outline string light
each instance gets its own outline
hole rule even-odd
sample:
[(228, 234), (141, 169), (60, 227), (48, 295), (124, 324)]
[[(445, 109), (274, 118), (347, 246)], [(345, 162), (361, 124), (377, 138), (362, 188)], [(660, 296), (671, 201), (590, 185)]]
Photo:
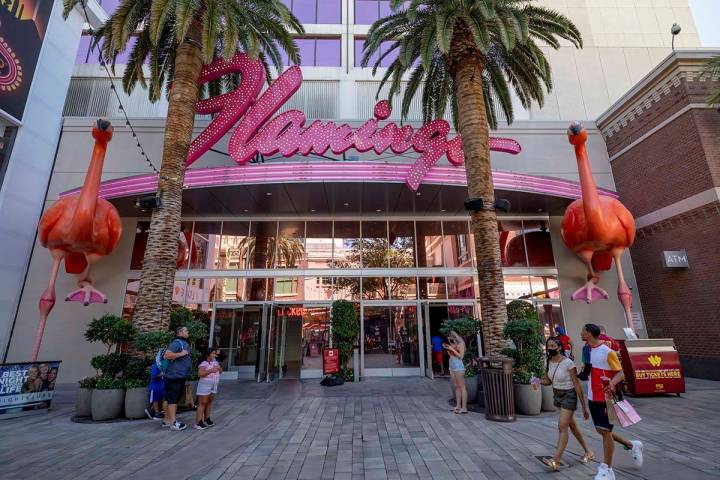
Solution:
[[(136, 146), (139, 154), (145, 161), (155, 174), (159, 175), (160, 171), (155, 166), (146, 153), (140, 142), (139, 138), (133, 126), (130, 121), (125, 108), (122, 103), (120, 96), (114, 83), (112, 75), (104, 59), (99, 54), (99, 62), (105, 71), (110, 83), (110, 89), (115, 95), (119, 106), (118, 109), (123, 115), (125, 119), (125, 126), (128, 127), (131, 132), (132, 136), (136, 141)], [(86, 22), (88, 25), (88, 33), (93, 34), (94, 30), (91, 25), (85, 3), (83, 0), (81, 3)], [(93, 46), (93, 47), (90, 53), (93, 53), (97, 44)]]

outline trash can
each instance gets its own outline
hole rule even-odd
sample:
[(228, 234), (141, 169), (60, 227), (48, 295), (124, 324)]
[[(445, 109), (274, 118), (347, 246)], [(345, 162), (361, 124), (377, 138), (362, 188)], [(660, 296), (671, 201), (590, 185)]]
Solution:
[(513, 360), (505, 357), (480, 357), (480, 364), (481, 366), (480, 371), (483, 388), (483, 392), (485, 404), (485, 415), (487, 419), (492, 421), (507, 422), (515, 421), (513, 379)]

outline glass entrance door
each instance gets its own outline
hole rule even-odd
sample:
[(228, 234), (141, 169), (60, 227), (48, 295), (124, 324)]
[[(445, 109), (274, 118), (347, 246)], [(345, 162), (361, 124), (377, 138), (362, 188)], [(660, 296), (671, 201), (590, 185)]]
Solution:
[(226, 372), (236, 372), (237, 378), (242, 379), (254, 379), (261, 367), (262, 331), (265, 313), (264, 305), (258, 304), (254, 305), (228, 306), (216, 307), (214, 317), (212, 343), (218, 346), (221, 352), (223, 368)]
[(330, 306), (314, 304), (274, 304), (272, 308), (270, 337), (273, 351), (270, 355), (271, 379), (277, 378), (281, 379), (322, 378), (322, 351), (329, 343), (329, 328)]
[(417, 304), (410, 305), (384, 306), (363, 306), (363, 352), (364, 376), (404, 376), (421, 374), (421, 364), (425, 364), (420, 354), (420, 330), (418, 325)]
[[(423, 304), (423, 312), (425, 328), (425, 347), (426, 359), (425, 376), (433, 378), (437, 375), (448, 375), (448, 355), (442, 350), (438, 350), (438, 346), (447, 339), (440, 332), (440, 328), (445, 320), (467, 318), (475, 318), (474, 307), (472, 304), (438, 303), (429, 302)], [(438, 337), (441, 339), (433, 341), (433, 337)], [(438, 355), (438, 351), (443, 354)]]

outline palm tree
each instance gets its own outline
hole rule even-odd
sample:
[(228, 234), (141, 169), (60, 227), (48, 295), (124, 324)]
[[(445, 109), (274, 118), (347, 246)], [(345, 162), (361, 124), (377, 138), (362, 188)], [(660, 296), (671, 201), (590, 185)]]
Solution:
[(389, 98), (400, 92), (405, 75), (409, 74), (402, 102), (402, 117), (406, 118), (413, 97), (421, 90), (424, 121), (443, 117), (449, 104), (452, 111), (454, 123), (463, 140), (469, 198), (482, 198), (485, 208), (471, 213), (481, 290), (480, 299), (487, 354), (497, 354), (501, 351), (503, 327), (507, 319), (496, 213), (493, 208), (494, 196), (489, 149), (489, 128), (495, 128), (499, 117), (511, 122), (513, 118), (511, 90), (515, 92), (522, 106), (528, 109), (534, 101), (543, 106), (544, 92), (552, 87), (550, 66), (538, 43), (543, 43), (555, 49), (560, 48), (559, 39), (564, 39), (579, 48), (583, 45), (580, 33), (571, 21), (557, 12), (534, 5), (532, 0), (413, 0), (408, 4), (400, 0), (391, 0), (392, 14), (375, 22), (368, 32), (362, 64), (366, 66), (385, 41), (396, 42), (374, 62), (373, 74), (384, 58), (394, 52), (399, 53), (382, 78), (379, 91), (389, 82)]
[[(140, 331), (163, 328), (168, 325), (176, 267), (177, 237), (180, 227), (184, 173), (195, 120), (195, 104), (199, 97), (198, 78), (204, 63), (209, 63), (220, 53), (228, 59), (240, 49), (263, 62), (269, 76), (268, 61), (281, 70), (282, 66), (281, 50), (296, 64), (300, 58), (291, 32), (303, 33), (303, 28), (287, 7), (279, 0), (123, 0), (105, 24), (95, 32), (94, 44), (100, 45), (102, 61), (114, 65), (118, 53), (126, 49), (131, 36), (136, 36), (137, 40), (130, 54), (123, 78), (123, 89), (129, 94), (138, 84), (147, 89), (150, 101), (158, 101), (166, 85), (169, 102), (158, 188), (163, 206), (153, 211), (133, 321)], [(84, 5), (87, 0), (64, 0), (65, 16), (77, 5)], [(143, 67), (149, 68), (150, 75), (146, 78)]]
[[(720, 77), (720, 55), (711, 58), (707, 63), (703, 74), (711, 77), (711, 79), (714, 77)], [(720, 106), (720, 86), (710, 96), (707, 101), (708, 105)]]

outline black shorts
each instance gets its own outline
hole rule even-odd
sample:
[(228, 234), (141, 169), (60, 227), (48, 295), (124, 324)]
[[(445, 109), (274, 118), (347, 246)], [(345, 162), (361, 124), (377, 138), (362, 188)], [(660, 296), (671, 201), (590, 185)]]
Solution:
[(613, 431), (613, 424), (610, 423), (607, 410), (607, 403), (604, 401), (588, 401), (589, 406), (589, 410), (593, 421), (594, 426), (598, 429), (609, 431)]
[(165, 399), (169, 405), (173, 405), (178, 403), (182, 395), (185, 385), (186, 379), (182, 378), (165, 378)]

